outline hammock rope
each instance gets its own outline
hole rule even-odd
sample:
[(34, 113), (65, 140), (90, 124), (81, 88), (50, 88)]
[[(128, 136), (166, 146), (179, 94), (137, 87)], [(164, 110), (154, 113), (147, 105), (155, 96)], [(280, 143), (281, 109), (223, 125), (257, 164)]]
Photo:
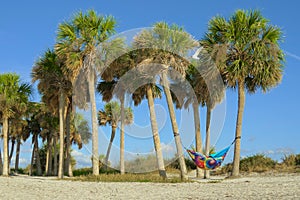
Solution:
[(212, 170), (217, 168), (221, 165), (225, 158), (230, 148), (236, 141), (236, 140), (241, 138), (240, 136), (238, 137), (236, 137), (230, 145), (222, 150), (218, 152), (211, 154), (210, 154), (207, 156), (199, 152), (197, 152), (194, 150), (189, 149), (187, 148), (183, 145), (189, 155), (196, 165), (198, 167), (202, 169), (208, 170)]

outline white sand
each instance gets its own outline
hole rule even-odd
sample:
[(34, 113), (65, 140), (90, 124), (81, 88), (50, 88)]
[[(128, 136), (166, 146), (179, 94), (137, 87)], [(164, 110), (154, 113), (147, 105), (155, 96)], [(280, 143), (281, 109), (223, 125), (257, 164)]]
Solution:
[(300, 173), (296, 174), (278, 174), (274, 176), (268, 175), (255, 175), (234, 179), (230, 179), (220, 180), (213, 177), (211, 180), (200, 180), (199, 182), (170, 184), (160, 183), (139, 183), (91, 182), (59, 181), (52, 178), (42, 177), (15, 176), (9, 177), (0, 177), (0, 200), (11, 199), (39, 200), (66, 199), (78, 200), (81, 199), (141, 199), (195, 199), (275, 199), (300, 199)]

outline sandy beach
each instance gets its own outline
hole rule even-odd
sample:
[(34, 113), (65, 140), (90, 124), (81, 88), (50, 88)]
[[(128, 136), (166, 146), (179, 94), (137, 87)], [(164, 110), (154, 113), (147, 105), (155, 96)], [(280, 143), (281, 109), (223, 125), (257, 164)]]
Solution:
[(0, 199), (25, 199), (29, 200), (42, 199), (93, 199), (179, 199), (300, 199), (300, 173), (296, 174), (285, 174), (261, 175), (255, 174), (250, 176), (246, 176), (236, 179), (225, 179), (221, 177), (213, 177), (209, 180), (197, 180), (196, 182), (186, 183), (128, 183), (124, 182), (120, 183), (112, 182), (95, 182), (61, 181), (54, 178), (40, 177), (17, 176), (5, 177), (0, 177)]

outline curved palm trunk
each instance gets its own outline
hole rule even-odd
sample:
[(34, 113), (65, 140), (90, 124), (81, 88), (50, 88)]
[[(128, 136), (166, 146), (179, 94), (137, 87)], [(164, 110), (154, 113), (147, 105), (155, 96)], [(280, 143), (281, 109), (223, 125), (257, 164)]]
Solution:
[(178, 125), (177, 125), (175, 113), (172, 99), (167, 78), (167, 75), (164, 73), (162, 73), (163, 86), (167, 102), (169, 111), (169, 113), (172, 125), (173, 132), (174, 134), (175, 142), (177, 150), (177, 154), (180, 166), (181, 175), (181, 179), (183, 180), (187, 180), (188, 179), (186, 166), (183, 153), (182, 145), (179, 133)]
[(154, 144), (156, 155), (157, 163), (159, 174), (161, 177), (166, 178), (168, 178), (167, 177), (164, 164), (163, 156), (161, 148), (159, 135), (158, 130), (157, 122), (156, 117), (154, 106), (154, 102), (153, 97), (152, 90), (150, 86), (150, 85), (147, 86), (147, 90), (148, 108), (149, 106), (151, 124), (153, 136)]
[(4, 114), (3, 119), (3, 157), (4, 161), (3, 166), (3, 174), (4, 176), (8, 176), (9, 175), (9, 171), (8, 167), (9, 163), (8, 156), (8, 116), (7, 118)]
[(105, 166), (106, 170), (108, 168), (108, 164), (109, 158), (110, 153), (113, 141), (115, 137), (116, 129), (117, 126), (116, 123), (113, 123), (112, 126), (112, 131), (110, 140), (107, 151), (105, 159)]
[(16, 154), (15, 161), (15, 172), (18, 173), (19, 163), (20, 148), (21, 146), (21, 140), (19, 137), (17, 140)]
[(232, 175), (233, 177), (239, 175), (240, 156), (240, 149), (241, 143), (240, 138), (241, 140), (242, 125), (243, 115), (245, 103), (245, 96), (244, 81), (239, 81), (238, 84), (238, 111), (236, 125), (236, 132), (235, 137), (236, 135), (236, 140), (234, 148), (234, 157)]
[(93, 171), (93, 175), (99, 175), (99, 162), (98, 143), (98, 131), (97, 118), (97, 114), (95, 98), (95, 91), (94, 74), (91, 69), (89, 73), (89, 85), (88, 83), (90, 100), (91, 105), (91, 109), (92, 129), (92, 161)]
[(120, 172), (122, 175), (125, 174), (125, 161), (124, 157), (125, 141), (125, 137), (124, 130), (125, 122), (124, 124), (125, 114), (124, 98), (124, 94), (123, 97), (120, 99), (121, 103), (121, 121), (120, 138)]
[[(205, 155), (207, 155), (208, 156), (210, 152), (210, 130), (211, 114), (211, 110), (210, 106), (207, 105), (207, 109), (206, 122), (206, 136), (205, 151)], [(206, 179), (210, 178), (210, 172), (209, 170), (205, 170), (204, 173), (204, 178)]]
[[(202, 143), (200, 125), (200, 119), (199, 110), (199, 106), (196, 100), (192, 105), (193, 105), (194, 119), (195, 133), (196, 147), (196, 151), (198, 152), (202, 152)], [(199, 177), (203, 175), (203, 170), (197, 167), (196, 170), (196, 177)]]
[(63, 165), (64, 161), (64, 108), (65, 110), (64, 101), (64, 94), (61, 90), (59, 100), (59, 120), (60, 136), (59, 140), (60, 143), (59, 148), (60, 146), (59, 155), (59, 161), (58, 178), (61, 179), (62, 179), (64, 174), (64, 167), (63, 169), (64, 163)]

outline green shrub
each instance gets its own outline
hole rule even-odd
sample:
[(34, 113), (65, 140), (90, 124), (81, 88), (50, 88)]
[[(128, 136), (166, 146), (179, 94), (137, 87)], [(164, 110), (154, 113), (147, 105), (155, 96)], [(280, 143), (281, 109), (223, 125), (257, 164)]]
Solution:
[(73, 170), (73, 176), (85, 176), (93, 174), (92, 173), (92, 168), (83, 168), (79, 169)]
[(287, 166), (300, 166), (300, 154), (292, 154), (290, 155), (285, 155), (283, 159), (282, 157), (282, 164), (286, 165)]
[(99, 171), (101, 175), (102, 174), (113, 174), (120, 173), (120, 171), (116, 169), (110, 167), (106, 167), (102, 166)]
[(297, 154), (295, 158), (295, 164), (296, 166), (300, 166), (300, 154)]
[(290, 155), (284, 155), (284, 157), (282, 159), (282, 164), (284, 164), (286, 166), (295, 166), (296, 164), (296, 155), (292, 154)]
[[(193, 160), (189, 158), (185, 157), (184, 159), (186, 164), (187, 170), (195, 170), (197, 168)], [(171, 162), (170, 167), (176, 169), (180, 169), (180, 166), (179, 161), (177, 158), (175, 161)]]
[(16, 171), (14, 168), (11, 168), (11, 172), (13, 172), (20, 174), (26, 174), (25, 171), (26, 170), (22, 168), (18, 168), (17, 172)]
[[(240, 171), (243, 172), (263, 172), (275, 169), (277, 162), (266, 156), (261, 154), (258, 154), (244, 158), (240, 160)], [(220, 169), (218, 173), (222, 173), (221, 174), (232, 172), (232, 167), (233, 169), (232, 163), (228, 163)]]
[(245, 159), (242, 159), (240, 163), (240, 167), (241, 171), (250, 172), (262, 172), (274, 169), (277, 162), (266, 156), (261, 154), (256, 154), (256, 155), (244, 158)]

